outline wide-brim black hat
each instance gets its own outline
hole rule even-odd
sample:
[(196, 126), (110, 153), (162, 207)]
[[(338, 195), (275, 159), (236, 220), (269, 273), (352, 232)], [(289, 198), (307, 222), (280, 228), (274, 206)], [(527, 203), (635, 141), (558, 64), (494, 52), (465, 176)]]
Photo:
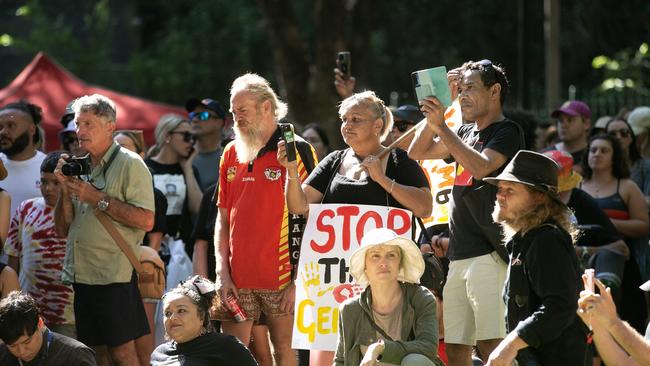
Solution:
[(549, 157), (533, 151), (525, 150), (520, 150), (497, 177), (485, 177), (482, 181), (495, 185), (500, 181), (509, 181), (523, 184), (546, 194), (551, 198), (560, 203), (565, 205), (560, 199), (558, 195), (558, 175), (559, 167), (555, 161)]

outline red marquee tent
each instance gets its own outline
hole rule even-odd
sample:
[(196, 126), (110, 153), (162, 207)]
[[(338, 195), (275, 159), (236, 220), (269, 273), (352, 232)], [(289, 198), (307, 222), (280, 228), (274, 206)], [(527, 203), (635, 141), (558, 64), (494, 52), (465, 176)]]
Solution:
[(87, 84), (59, 65), (41, 51), (32, 61), (10, 84), (0, 91), (0, 106), (23, 99), (40, 106), (43, 110), (43, 118), (42, 125), (46, 133), (46, 143), (45, 147), (47, 151), (59, 149), (58, 133), (63, 127), (60, 122), (60, 118), (63, 114), (68, 103), (78, 97), (97, 93), (106, 96), (115, 102), (117, 109), (117, 129), (140, 129), (144, 131), (145, 140), (149, 146), (154, 142), (153, 132), (157, 122), (162, 115), (169, 113), (186, 114), (184, 108), (151, 101), (100, 87)]

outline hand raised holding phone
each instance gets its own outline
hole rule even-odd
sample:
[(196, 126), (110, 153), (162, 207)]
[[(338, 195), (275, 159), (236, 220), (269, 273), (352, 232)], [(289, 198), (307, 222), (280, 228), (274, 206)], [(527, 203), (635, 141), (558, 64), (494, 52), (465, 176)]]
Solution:
[(351, 69), (351, 55), (349, 51), (338, 52), (335, 62), (336, 62), (336, 67), (334, 70), (334, 82), (337, 92), (342, 99), (345, 99), (353, 94), (356, 83), (356, 79), (352, 76)]

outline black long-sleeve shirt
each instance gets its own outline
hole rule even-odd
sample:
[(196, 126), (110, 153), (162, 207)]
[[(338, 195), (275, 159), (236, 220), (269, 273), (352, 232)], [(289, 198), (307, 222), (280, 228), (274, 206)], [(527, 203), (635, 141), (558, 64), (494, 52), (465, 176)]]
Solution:
[(581, 281), (577, 259), (569, 234), (551, 221), (529, 231), (522, 237), (519, 233), (506, 245), (511, 259), (508, 271), (508, 278), (505, 293), (507, 312), (506, 318), (508, 331), (515, 330), (520, 338), (531, 347), (526, 351), (535, 355), (542, 365), (582, 365), (586, 350), (586, 337), (585, 328), (576, 313)]

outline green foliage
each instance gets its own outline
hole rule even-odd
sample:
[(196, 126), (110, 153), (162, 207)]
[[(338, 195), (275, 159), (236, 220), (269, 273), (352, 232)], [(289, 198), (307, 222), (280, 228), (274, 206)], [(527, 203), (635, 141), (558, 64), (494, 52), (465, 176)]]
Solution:
[[(74, 11), (69, 12), (61, 11), (59, 4), (43, 2), (39, 0), (29, 0), (27, 4), (18, 8), (15, 13), (24, 29), (30, 29), (26, 34), (14, 37), (11, 46), (23, 51), (34, 54), (44, 51), (80, 77), (96, 83), (116, 79), (114, 75), (107, 75), (106, 69), (110, 70), (112, 65), (110, 48), (111, 38), (115, 30), (115, 22), (111, 17), (111, 13), (108, 7), (109, 0), (100, 0), (94, 3), (84, 2), (74, 3)], [(73, 14), (83, 14), (80, 25), (73, 23)], [(10, 41), (12, 36), (6, 35)]]
[(272, 54), (266, 42), (261, 15), (255, 5), (247, 1), (235, 2), (224, 0), (200, 0), (193, 2), (192, 7), (183, 12), (178, 9), (169, 9), (167, 24), (160, 24), (155, 34), (155, 41), (135, 54), (129, 65), (136, 93), (156, 99), (182, 104), (188, 96), (211, 97), (223, 102), (227, 101), (228, 90), (235, 75), (248, 71), (255, 71), (267, 77), (272, 77)]
[(600, 93), (622, 92), (626, 89), (646, 96), (650, 95), (650, 55), (648, 43), (644, 42), (639, 47), (634, 49), (630, 48), (622, 50), (616, 53), (611, 57), (600, 55), (596, 57), (592, 60), (592, 67), (601, 72), (603, 79), (597, 89)]

